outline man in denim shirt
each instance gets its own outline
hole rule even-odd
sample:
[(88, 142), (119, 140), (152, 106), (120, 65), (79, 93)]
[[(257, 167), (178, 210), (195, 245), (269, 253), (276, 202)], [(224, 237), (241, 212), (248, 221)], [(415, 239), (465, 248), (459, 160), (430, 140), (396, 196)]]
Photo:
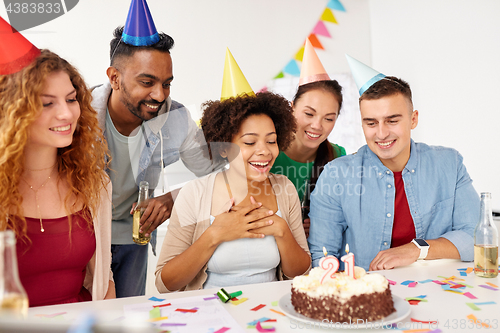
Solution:
[(314, 266), (318, 266), (320, 260), (323, 256), (323, 246), (330, 254), (339, 258), (344, 254), (346, 243), (354, 255), (356, 265), (371, 270), (389, 269), (410, 264), (420, 259), (459, 258), (464, 261), (473, 261), (473, 232), (479, 217), (479, 199), (464, 165), (462, 156), (455, 149), (416, 143), (411, 138), (411, 132), (418, 124), (418, 111), (413, 109), (410, 87), (404, 80), (380, 75), (375, 83), (361, 89), (360, 106), (363, 130), (367, 143), (356, 154), (336, 159), (325, 167), (311, 196), (311, 226), (308, 240)]
[[(144, 180), (148, 181), (151, 189), (164, 184), (164, 167), (181, 159), (186, 166), (197, 176), (205, 175), (212, 171), (212, 166), (201, 130), (197, 126), (184, 106), (170, 98), (170, 86), (173, 79), (173, 69), (170, 51), (174, 43), (171, 37), (162, 33), (157, 33), (153, 24), (152, 36), (146, 36), (142, 39), (155, 38), (153, 44), (141, 45), (133, 44), (137, 41), (141, 42), (141, 37), (132, 37), (132, 43), (126, 39), (127, 26), (115, 30), (110, 49), (111, 66), (106, 71), (109, 81), (93, 90), (93, 100), (92, 105), (98, 113), (98, 119), (107, 141), (111, 159), (109, 173), (113, 187), (112, 200), (113, 204), (112, 239), (112, 267), (116, 288), (117, 297), (145, 295), (148, 246), (136, 245), (132, 239), (133, 209), (138, 197), (138, 184)], [(141, 220), (141, 231), (146, 237), (152, 234), (151, 243), (155, 252), (156, 228), (170, 217), (175, 195), (169, 192), (150, 199)], [(149, 9), (145, 6), (139, 14), (146, 14), (150, 17)], [(136, 16), (129, 13), (127, 24)], [(145, 22), (131, 22), (139, 25)], [(134, 5), (132, 0), (131, 11)]]

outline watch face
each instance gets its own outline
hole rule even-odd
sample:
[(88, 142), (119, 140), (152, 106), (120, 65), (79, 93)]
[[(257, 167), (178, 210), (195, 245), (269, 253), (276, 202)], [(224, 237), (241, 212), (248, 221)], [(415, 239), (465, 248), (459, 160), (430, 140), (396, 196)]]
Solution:
[(428, 244), (425, 240), (421, 239), (414, 239), (415, 242), (420, 246), (428, 246)]

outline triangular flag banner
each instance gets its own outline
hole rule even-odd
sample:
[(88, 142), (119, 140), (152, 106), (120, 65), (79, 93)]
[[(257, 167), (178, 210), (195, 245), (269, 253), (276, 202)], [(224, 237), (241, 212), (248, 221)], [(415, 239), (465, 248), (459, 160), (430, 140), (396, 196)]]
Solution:
[(329, 8), (325, 8), (324, 12), (323, 13), (320, 18), (323, 21), (332, 22), (330, 23), (338, 24), (338, 23), (334, 16), (332, 12)]
[(296, 61), (292, 59), (285, 67), (282, 71), (286, 73), (295, 76), (299, 76), (300, 74), (300, 70)]
[(18, 72), (31, 63), (34, 59), (40, 55), (41, 51), (37, 48), (22, 35), (11, 27), (4, 19), (0, 17), (0, 75), (9, 75)]
[(160, 39), (153, 20), (148, 6), (146, 0), (132, 0), (122, 35), (122, 39), (124, 43), (135, 46), (148, 46), (157, 43)]
[(312, 45), (315, 48), (323, 49), (324, 51), (324, 48), (319, 40), (316, 35), (312, 34), (310, 34), (308, 38), (310, 41)]
[(274, 79), (283, 78), (284, 78), (284, 74), (285, 73), (281, 72), (279, 74), (274, 77)]
[(294, 58), (294, 59), (298, 61), (302, 61), (303, 60), (304, 52), (304, 47), (302, 46), (296, 54)]
[(301, 71), (300, 75), (299, 86), (313, 82), (326, 80), (330, 80), (330, 77), (328, 75), (315, 51), (313, 46), (309, 39), (307, 39), (306, 42), (304, 54)]
[(314, 34), (323, 36), (332, 38), (324, 23), (322, 22), (324, 21), (319, 20), (316, 25), (312, 32)]
[(226, 53), (221, 96), (221, 101), (229, 98), (234, 97), (245, 94), (247, 94), (251, 96), (255, 95), (252, 89), (249, 84), (235, 60), (228, 48), (227, 47)]
[(358, 87), (360, 96), (369, 88), (375, 83), (384, 78), (386, 76), (379, 72), (346, 54), (346, 57), (357, 87)]
[(330, 0), (328, 4), (327, 3), (327, 7), (331, 9), (345, 12), (346, 11), (344, 7), (340, 1), (338, 0)]

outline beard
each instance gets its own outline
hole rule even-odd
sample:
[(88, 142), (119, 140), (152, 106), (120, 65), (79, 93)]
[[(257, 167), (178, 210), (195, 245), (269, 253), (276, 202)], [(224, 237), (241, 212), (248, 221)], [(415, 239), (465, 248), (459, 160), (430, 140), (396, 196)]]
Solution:
[[(134, 105), (131, 100), (132, 100), (130, 95), (124, 83), (122, 81), (120, 85), (122, 90), (122, 93), (120, 97), (120, 101), (124, 104), (131, 113), (143, 121), (146, 121), (157, 117), (160, 110), (165, 102), (165, 100), (161, 102), (157, 101), (153, 99), (149, 100), (142, 100), (137, 103), (137, 105)], [(147, 104), (152, 105), (158, 105), (158, 108), (156, 112), (142, 112), (140, 108), (142, 104)]]

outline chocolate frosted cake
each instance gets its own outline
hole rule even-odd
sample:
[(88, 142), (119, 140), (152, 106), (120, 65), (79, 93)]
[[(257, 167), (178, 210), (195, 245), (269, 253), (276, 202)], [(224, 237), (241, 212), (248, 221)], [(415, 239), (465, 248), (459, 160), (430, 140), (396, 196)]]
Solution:
[(378, 273), (366, 274), (363, 269), (356, 268), (356, 280), (341, 272), (335, 274), (335, 279), (326, 281), (321, 285), (320, 280), (325, 271), (318, 267), (311, 270), (309, 275), (295, 277), (292, 285), (291, 300), (296, 312), (308, 317), (322, 321), (326, 320), (336, 323), (356, 323), (380, 320), (396, 311), (387, 279)]

